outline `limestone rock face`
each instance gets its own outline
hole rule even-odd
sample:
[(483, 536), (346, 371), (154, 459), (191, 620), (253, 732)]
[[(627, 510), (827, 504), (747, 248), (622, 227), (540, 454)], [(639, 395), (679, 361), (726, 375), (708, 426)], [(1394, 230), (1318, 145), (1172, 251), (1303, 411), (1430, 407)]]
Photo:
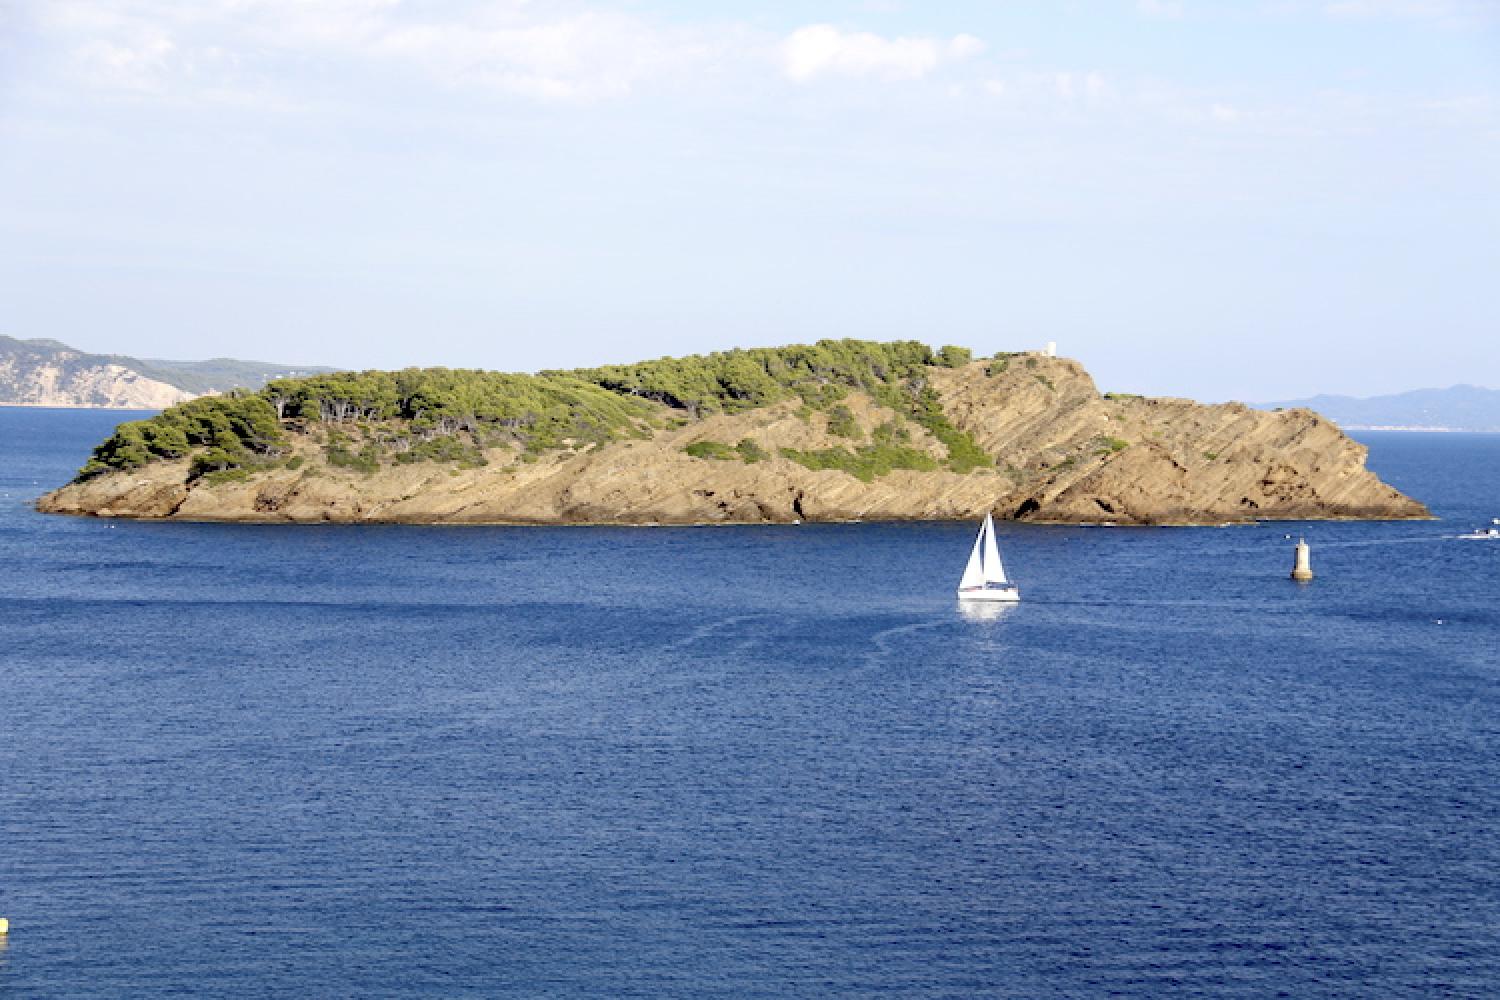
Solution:
[(152, 379), (119, 364), (91, 364), (83, 367), (56, 363), (25, 366), (17, 358), (0, 358), (0, 397), (10, 405), (152, 409), (162, 409), (193, 398), (192, 394), (171, 385)]
[(273, 378), (296, 377), (332, 371), (326, 368), (297, 367), (221, 358), (202, 361), (149, 360), (119, 355), (90, 354), (49, 339), (22, 340), (0, 335), (0, 405), (89, 408), (164, 409), (202, 395), (215, 395), (237, 387), (258, 388)]
[[(1424, 506), (1384, 484), (1364, 467), (1365, 449), (1312, 411), (1259, 412), (1239, 404), (1208, 406), (1184, 400), (1103, 397), (1078, 363), (1037, 354), (952, 369), (931, 368), (929, 377), (950, 421), (973, 437), (995, 461), (995, 468), (967, 472), (898, 470), (866, 482), (840, 470), (813, 471), (782, 455), (779, 449), (806, 451), (852, 444), (829, 430), (827, 416), (789, 403), (683, 423), (639, 440), (555, 452), (530, 462), (511, 449), (492, 449), (480, 469), (433, 463), (386, 466), (370, 475), (325, 464), (320, 430), (287, 426), (300, 465), (258, 472), (245, 481), (218, 483), (190, 479), (187, 463), (159, 463), (76, 482), (43, 497), (37, 507), (48, 512), (130, 517), (272, 522), (559, 523), (675, 524), (908, 519), (970, 519), (992, 510), (998, 517), (1043, 522), (1216, 523), (1268, 518), (1412, 518), (1429, 516)], [(857, 392), (845, 402), (865, 436), (886, 422), (905, 427), (913, 446), (941, 461), (946, 448), (920, 427)], [(732, 445), (749, 438), (769, 456), (759, 461), (691, 457), (683, 448), (704, 440)]]

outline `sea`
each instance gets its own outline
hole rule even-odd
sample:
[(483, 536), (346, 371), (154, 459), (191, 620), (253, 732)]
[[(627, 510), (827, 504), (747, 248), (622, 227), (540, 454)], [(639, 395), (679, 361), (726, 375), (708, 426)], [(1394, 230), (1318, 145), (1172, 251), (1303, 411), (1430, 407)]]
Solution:
[[(66, 518), (35, 513), (33, 499), (69, 479), (122, 413), (0, 408), (0, 917), (0, 997), (1128, 997), (1459, 998), (1500, 996), (1500, 543), (1457, 538), (1500, 515), (1500, 435), (1361, 433), (1375, 471), (1432, 507), (1436, 521), (1150, 528), (999, 525), (1000, 546), (1024, 603), (989, 615), (966, 614), (953, 595), (976, 525), (892, 523), (737, 527), (246, 526)], [(1298, 537), (1312, 545), (1313, 583), (1287, 579)]]

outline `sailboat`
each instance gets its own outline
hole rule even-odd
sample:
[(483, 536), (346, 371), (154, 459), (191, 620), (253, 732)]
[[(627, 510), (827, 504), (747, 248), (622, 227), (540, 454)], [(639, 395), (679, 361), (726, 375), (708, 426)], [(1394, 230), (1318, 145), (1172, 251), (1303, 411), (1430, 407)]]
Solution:
[(959, 600), (1015, 603), (1020, 600), (1019, 589), (1007, 580), (995, 540), (993, 521), (990, 514), (986, 513), (957, 591)]

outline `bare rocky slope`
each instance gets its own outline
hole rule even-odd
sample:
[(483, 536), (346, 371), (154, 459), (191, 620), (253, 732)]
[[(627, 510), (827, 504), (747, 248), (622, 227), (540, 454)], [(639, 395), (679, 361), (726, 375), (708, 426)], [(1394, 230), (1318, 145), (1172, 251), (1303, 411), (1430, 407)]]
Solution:
[(268, 380), (288, 375), (331, 371), (324, 368), (307, 368), (225, 359), (197, 362), (183, 362), (141, 359), (118, 355), (98, 355), (82, 352), (56, 341), (43, 339), (21, 340), (0, 336), (0, 405), (91, 408), (163, 409), (202, 395), (227, 391), (236, 387), (259, 388)]
[[(1234, 522), (1258, 519), (1428, 517), (1424, 506), (1392, 489), (1364, 467), (1365, 449), (1311, 410), (1264, 413), (1240, 404), (1202, 405), (1187, 400), (1104, 396), (1076, 361), (1031, 354), (927, 370), (945, 417), (991, 456), (994, 466), (961, 473), (944, 464), (945, 446), (922, 426), (863, 392), (851, 391), (842, 403), (855, 426), (834, 427), (829, 413), (788, 399), (740, 412), (690, 419), (657, 403), (662, 417), (636, 439), (566, 445), (538, 456), (515, 446), (487, 447), (481, 464), (425, 461), (357, 469), (329, 462), (331, 454), (362, 433), (353, 425), (282, 419), (288, 443), (275, 465), (231, 479), (198, 473), (186, 457), (86, 477), (42, 497), (37, 507), (48, 512), (119, 517), (268, 522), (573, 523), (662, 524), (972, 518), (992, 510), (998, 517), (1040, 522), (1145, 524)], [(892, 432), (933, 459), (926, 466), (858, 475), (839, 469), (814, 469), (798, 457)]]
[(194, 397), (192, 393), (148, 377), (121, 364), (103, 362), (79, 365), (70, 357), (47, 356), (29, 363), (25, 357), (0, 357), (0, 405), (132, 409), (162, 409)]

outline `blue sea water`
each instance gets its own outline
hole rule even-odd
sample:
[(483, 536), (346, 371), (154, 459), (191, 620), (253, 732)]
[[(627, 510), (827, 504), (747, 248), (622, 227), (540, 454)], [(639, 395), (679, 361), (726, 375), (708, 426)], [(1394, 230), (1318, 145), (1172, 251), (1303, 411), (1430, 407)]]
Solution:
[[(682, 529), (230, 526), (117, 522), (40, 516), (29, 501), (67, 478), (120, 414), (0, 409), (0, 911), (13, 925), (0, 950), (0, 996), (1035, 997), (1484, 997), (1500, 984), (1500, 544), (1452, 537), (1500, 515), (1500, 436), (1367, 434), (1373, 467), (1438, 512), (1441, 521), (1142, 530), (1001, 525), (1001, 545), (1026, 602), (990, 620), (965, 617), (952, 597), (973, 526), (893, 524)], [(1289, 533), (1308, 535), (1318, 580), (1291, 584)]]

